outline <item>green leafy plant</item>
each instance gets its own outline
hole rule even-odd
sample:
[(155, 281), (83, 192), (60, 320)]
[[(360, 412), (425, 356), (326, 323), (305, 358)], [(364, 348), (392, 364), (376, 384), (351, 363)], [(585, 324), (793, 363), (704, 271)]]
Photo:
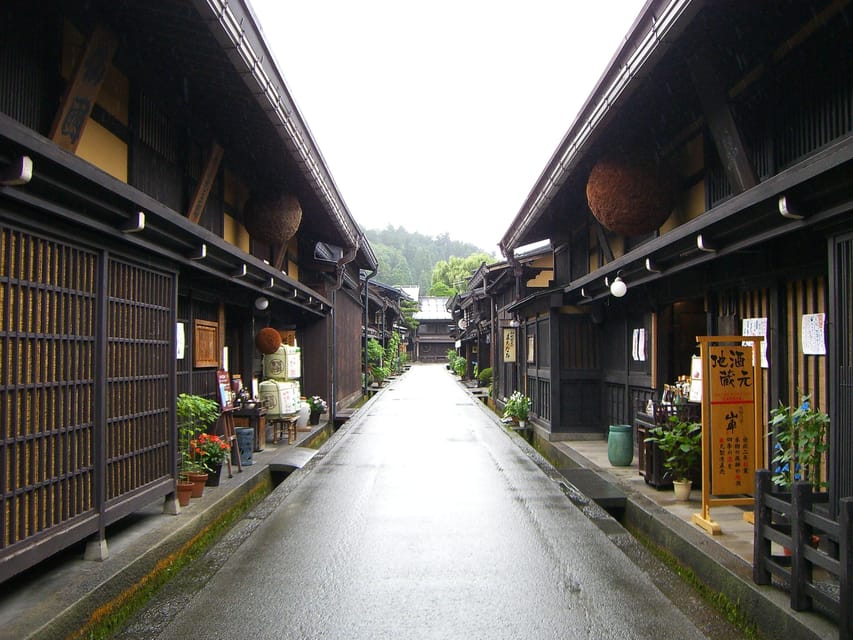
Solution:
[(478, 378), (480, 385), (487, 387), (491, 385), (492, 377), (492, 369), (488, 367), (478, 373)]
[(700, 423), (684, 421), (677, 416), (670, 416), (668, 425), (664, 426), (660, 425), (649, 430), (649, 435), (646, 439), (645, 443), (656, 443), (658, 447), (666, 457), (663, 463), (668, 475), (675, 481), (682, 481), (687, 480), (691, 470), (699, 464), (701, 457), (701, 450), (702, 444)]
[(214, 401), (201, 396), (186, 394), (180, 394), (177, 399), (176, 406), (176, 414), (179, 440), (178, 444), (181, 459), (180, 470), (181, 475), (201, 469), (202, 465), (194, 454), (193, 441), (201, 434), (205, 432), (215, 423), (219, 416), (219, 405)]
[(455, 373), (457, 375), (460, 377), (464, 377), (467, 367), (467, 360), (462, 356), (456, 358), (452, 366)]
[(794, 408), (781, 404), (771, 411), (770, 432), (776, 436), (775, 454), (772, 460), (774, 471), (772, 478), (773, 483), (782, 489), (790, 489), (796, 480), (807, 480), (817, 490), (827, 487), (827, 483), (821, 480), (821, 469), (823, 457), (828, 448), (827, 435), (830, 422), (829, 416), (818, 409), (811, 409), (810, 396), (803, 396), (799, 407)]
[(513, 418), (520, 421), (527, 421), (529, 414), (532, 407), (532, 400), (524, 395), (519, 391), (515, 391), (509, 398), (505, 398), (504, 418)]
[(384, 354), (385, 358), (384, 362), (388, 367), (392, 373), (398, 373), (400, 364), (400, 335), (395, 330), (391, 335), (387, 343)]

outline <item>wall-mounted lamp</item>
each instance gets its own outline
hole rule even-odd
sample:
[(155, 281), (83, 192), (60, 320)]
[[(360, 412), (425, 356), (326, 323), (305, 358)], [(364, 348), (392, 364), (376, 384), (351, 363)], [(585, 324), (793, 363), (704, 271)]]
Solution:
[(254, 306), (258, 311), (262, 311), (266, 310), (269, 306), (269, 299), (265, 297), (261, 296), (261, 297), (256, 298), (254, 302)]
[(615, 297), (620, 298), (626, 295), (627, 291), (627, 287), (626, 283), (622, 280), (621, 276), (617, 274), (616, 278), (610, 284), (610, 290), (611, 294)]
[(626, 283), (618, 275), (610, 285), (610, 290), (611, 294), (615, 297), (623, 297), (627, 291), (627, 287)]

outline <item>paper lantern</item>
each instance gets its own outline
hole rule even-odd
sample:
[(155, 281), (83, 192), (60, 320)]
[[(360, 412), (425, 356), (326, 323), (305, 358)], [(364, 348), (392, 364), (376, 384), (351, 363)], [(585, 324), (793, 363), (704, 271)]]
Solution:
[(255, 340), (255, 344), (258, 350), (263, 354), (271, 354), (276, 352), (280, 346), (282, 341), (281, 337), (278, 331), (269, 327), (267, 327), (260, 330), (256, 336)]
[(659, 228), (671, 213), (675, 202), (673, 181), (667, 172), (655, 161), (626, 155), (618, 158), (604, 158), (593, 167), (588, 180), (586, 191), (589, 207), (593, 214), (606, 229), (625, 236), (633, 236), (647, 234)]
[(250, 235), (255, 239), (270, 245), (277, 245), (286, 244), (295, 234), (300, 224), (302, 216), (301, 205), (296, 197), (287, 194), (265, 195), (252, 196), (247, 202), (244, 208), (243, 223)]

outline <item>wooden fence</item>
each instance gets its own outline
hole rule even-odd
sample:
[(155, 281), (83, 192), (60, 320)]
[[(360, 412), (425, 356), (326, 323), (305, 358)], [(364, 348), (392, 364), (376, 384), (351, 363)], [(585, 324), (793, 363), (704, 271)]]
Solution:
[[(853, 570), (853, 496), (841, 499), (838, 520), (831, 519), (822, 513), (828, 501), (828, 494), (814, 492), (809, 482), (796, 482), (791, 493), (773, 492), (772, 473), (762, 469), (756, 473), (756, 508), (753, 575), (755, 584), (769, 585), (774, 575), (790, 589), (790, 608), (799, 611), (812, 609), (815, 603), (835, 615), (839, 628), (839, 640), (853, 640), (853, 610), (851, 606)], [(771, 548), (772, 541), (790, 551), (790, 555), (772, 555)], [(816, 568), (825, 580), (815, 580)]]

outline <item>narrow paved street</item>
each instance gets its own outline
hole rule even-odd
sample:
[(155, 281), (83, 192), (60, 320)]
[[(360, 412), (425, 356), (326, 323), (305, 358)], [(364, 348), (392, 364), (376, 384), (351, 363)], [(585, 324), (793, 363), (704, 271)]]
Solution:
[(372, 638), (589, 638), (684, 639), (705, 637), (600, 530), (571, 503), (561, 490), (459, 385), (441, 365), (419, 365), (397, 381), (348, 424), (337, 444), (261, 524), (255, 529), (163, 631), (161, 638)]

